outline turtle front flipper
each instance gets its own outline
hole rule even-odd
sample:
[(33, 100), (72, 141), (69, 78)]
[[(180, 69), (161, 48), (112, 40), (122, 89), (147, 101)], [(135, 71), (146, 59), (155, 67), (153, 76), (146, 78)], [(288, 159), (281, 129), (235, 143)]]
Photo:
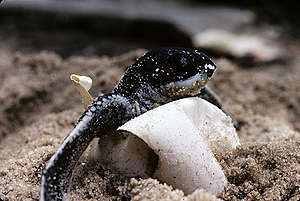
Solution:
[(200, 94), (197, 96), (204, 99), (218, 107), (220, 109), (231, 118), (234, 126), (237, 130), (240, 130), (240, 126), (237, 120), (226, 110), (221, 102), (220, 98), (208, 87), (206, 85), (203, 89), (202, 87)]
[(94, 138), (102, 136), (113, 130), (115, 130), (121, 125), (132, 118), (134, 113), (132, 107), (133, 103), (130, 103), (125, 97), (117, 95), (108, 94), (100, 96), (90, 105), (81, 117), (75, 127), (65, 139), (55, 154), (50, 159), (43, 172), (42, 178), (40, 199), (41, 201), (58, 200), (64, 200), (64, 195), (67, 191), (69, 186), (69, 182), (74, 168), (80, 157)]
[(96, 135), (89, 129), (89, 122), (92, 118), (82, 117), (86, 120), (81, 120), (64, 141), (55, 154), (51, 158), (43, 172), (41, 187), (41, 194), (40, 200), (44, 201), (53, 200), (63, 200), (63, 194), (67, 192), (68, 186), (72, 171), (76, 164), (78, 160), (89, 144)]

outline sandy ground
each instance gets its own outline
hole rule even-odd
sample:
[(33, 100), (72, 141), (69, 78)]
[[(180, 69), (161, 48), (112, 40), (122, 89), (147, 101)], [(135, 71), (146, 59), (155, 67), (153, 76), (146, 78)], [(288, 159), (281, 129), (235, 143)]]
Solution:
[[(83, 109), (79, 97), (69, 79), (70, 73), (77, 73), (91, 76), (95, 82), (91, 92), (93, 96), (110, 91), (120, 78), (125, 69), (133, 63), (136, 58), (142, 54), (145, 50), (138, 50), (116, 57), (72, 57), (64, 59), (51, 52), (43, 52), (31, 55), (0, 52), (0, 129), (0, 199), (5, 200), (38, 200), (41, 172), (46, 163), (53, 154), (69, 131), (73, 128)], [(209, 85), (221, 98), (228, 109), (241, 124), (241, 129), (238, 133), (242, 144), (237, 150), (217, 156), (220, 163), (230, 183), (218, 198), (222, 200), (300, 200), (300, 68), (298, 59), (288, 65), (258, 66), (254, 68), (242, 68), (224, 59), (216, 60), (218, 69)], [(213, 195), (200, 189), (189, 195), (184, 195), (180, 189), (175, 189), (154, 179), (125, 178), (89, 161), (86, 151), (74, 173), (69, 200), (211, 200), (218, 199)]]

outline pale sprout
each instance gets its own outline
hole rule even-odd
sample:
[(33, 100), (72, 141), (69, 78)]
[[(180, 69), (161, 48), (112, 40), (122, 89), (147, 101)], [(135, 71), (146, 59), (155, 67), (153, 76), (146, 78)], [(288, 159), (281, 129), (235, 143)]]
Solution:
[(93, 99), (89, 93), (88, 90), (91, 88), (92, 84), (92, 79), (90, 77), (77, 75), (76, 74), (72, 74), (70, 77), (70, 78), (72, 82), (75, 86), (77, 90), (81, 96), (82, 98), (82, 102), (85, 108), (93, 101)]

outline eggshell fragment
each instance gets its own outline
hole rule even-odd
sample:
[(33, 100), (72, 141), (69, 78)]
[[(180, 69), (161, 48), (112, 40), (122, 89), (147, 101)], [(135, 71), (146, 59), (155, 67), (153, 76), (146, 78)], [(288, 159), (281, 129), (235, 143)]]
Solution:
[[(147, 112), (140, 116), (129, 121), (118, 129), (119, 135), (127, 136), (123, 140), (117, 142), (111, 138), (101, 139), (92, 153), (92, 157), (96, 160), (104, 163), (122, 173), (132, 175), (136, 167), (138, 175), (146, 175), (151, 176), (169, 184), (176, 188), (182, 189), (186, 193), (190, 193), (199, 188), (203, 188), (215, 194), (219, 194), (224, 188), (227, 182), (226, 178), (220, 166), (213, 155), (213, 150), (215, 153), (227, 150), (235, 149), (239, 142), (238, 138), (230, 118), (215, 106), (204, 100), (199, 98), (185, 98), (159, 107)], [(141, 161), (136, 155), (150, 156), (144, 153), (150, 153), (149, 149), (154, 151), (158, 157), (156, 161), (149, 157), (143, 157)], [(128, 136), (135, 135), (140, 139), (133, 142)], [(141, 146), (144, 142), (148, 146)], [(132, 152), (134, 146), (137, 150)], [(106, 142), (110, 139), (113, 143)], [(144, 171), (142, 167), (148, 167)], [(153, 175), (149, 175), (152, 171)], [(112, 148), (117, 146), (119, 148)], [(112, 152), (107, 151), (112, 150)]]
[(91, 78), (87, 76), (83, 76), (74, 74), (73, 73), (70, 77), (71, 80), (78, 83), (82, 86), (83, 86), (86, 91), (87, 91), (91, 88), (92, 84), (92, 80)]
[(87, 107), (93, 100), (93, 99), (89, 93), (88, 90), (91, 88), (92, 84), (92, 80), (90, 77), (77, 75), (76, 74), (72, 74), (70, 77), (70, 78), (72, 82), (76, 88), (77, 92), (78, 91), (82, 98), (82, 102), (84, 106), (84, 108), (88, 108)]

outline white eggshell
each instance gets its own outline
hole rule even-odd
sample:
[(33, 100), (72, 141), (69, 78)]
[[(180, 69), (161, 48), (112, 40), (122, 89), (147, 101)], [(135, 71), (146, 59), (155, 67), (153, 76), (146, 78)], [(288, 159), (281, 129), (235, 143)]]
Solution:
[[(215, 194), (220, 193), (224, 188), (227, 182), (226, 178), (212, 151), (216, 152), (234, 149), (239, 143), (235, 130), (229, 118), (219, 109), (215, 106), (204, 100), (199, 98), (185, 98), (159, 107), (145, 113), (121, 126), (118, 131), (127, 131), (127, 136), (134, 135), (142, 140), (137, 140), (133, 143), (128, 143), (128, 139), (114, 144), (124, 148), (121, 151), (114, 148), (114, 153), (108, 153), (100, 154), (108, 150), (112, 150), (108, 143), (101, 140), (93, 153), (92, 157), (100, 162), (104, 160), (107, 165), (111, 160), (111, 166), (121, 172), (125, 173), (129, 170), (130, 174), (134, 173), (133, 169), (138, 168), (138, 175), (147, 175), (146, 170), (143, 174), (143, 167), (149, 166), (149, 159), (143, 160), (137, 159), (136, 154), (141, 155), (148, 153), (151, 148), (158, 156), (158, 166), (152, 165), (154, 168), (152, 176), (177, 188), (182, 189), (185, 193), (190, 193), (199, 188), (203, 188)], [(134, 155), (131, 151), (126, 155), (124, 150), (133, 150), (132, 146), (140, 148), (144, 141), (150, 147), (140, 149)], [(148, 167), (147, 173), (151, 172)], [(137, 161), (131, 159), (136, 157)]]
[(101, 137), (101, 140), (97, 139), (92, 144), (93, 148), (91, 150), (90, 155), (92, 159), (97, 161), (114, 171), (118, 172), (129, 177), (133, 177), (137, 176), (145, 178), (152, 176), (156, 168), (158, 160), (157, 156), (154, 152), (146, 143), (136, 136), (126, 131), (119, 131), (107, 136)]

